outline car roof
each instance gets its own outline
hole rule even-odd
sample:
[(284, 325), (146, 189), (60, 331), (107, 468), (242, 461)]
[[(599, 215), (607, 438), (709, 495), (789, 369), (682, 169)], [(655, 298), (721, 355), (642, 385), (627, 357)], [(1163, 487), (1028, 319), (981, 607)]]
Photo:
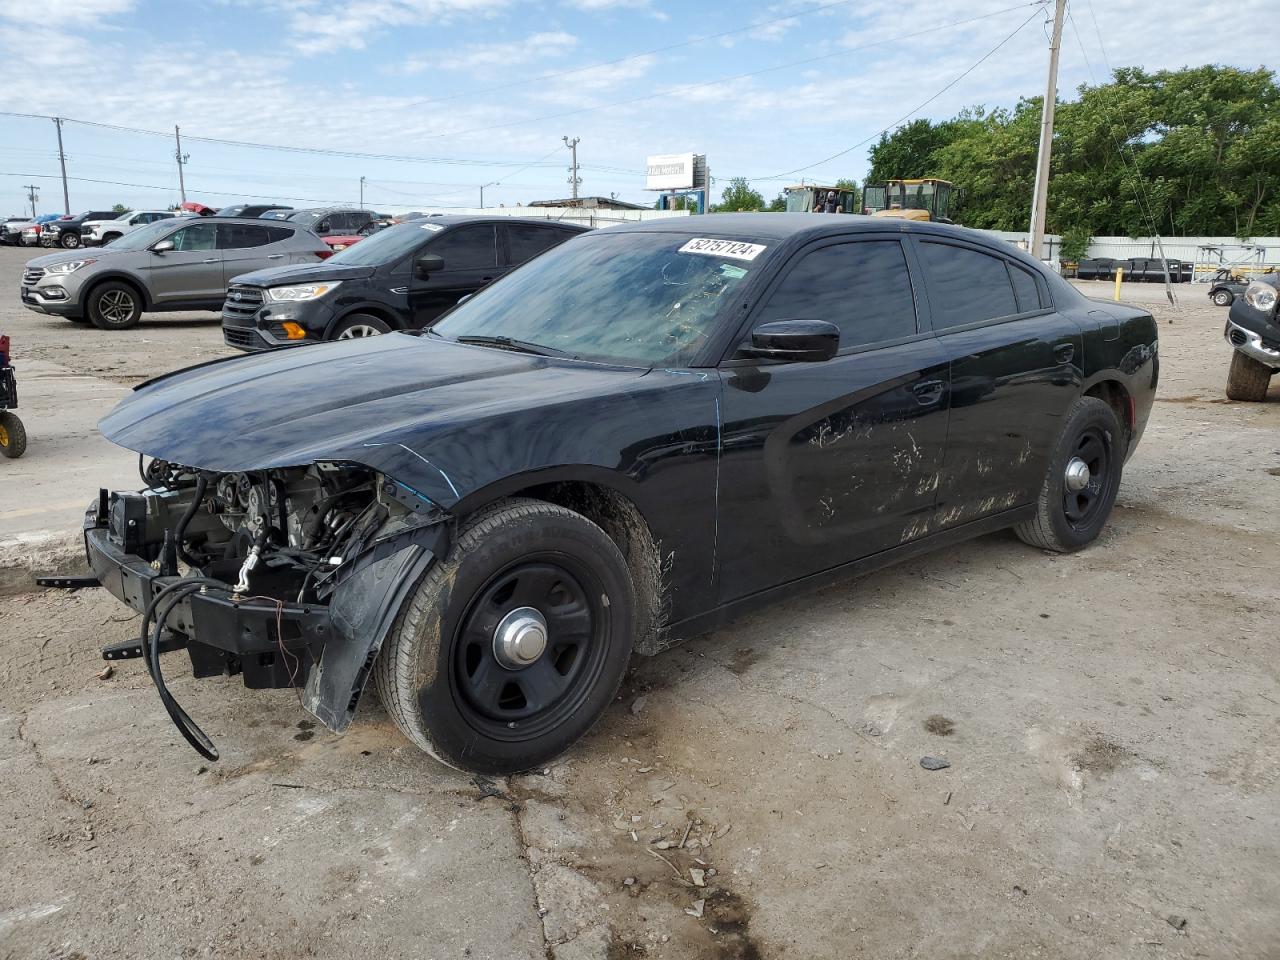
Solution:
[(895, 232), (900, 234), (948, 237), (982, 245), (993, 251), (1042, 268), (1042, 264), (1014, 244), (971, 229), (951, 224), (854, 214), (818, 214), (798, 213), (729, 213), (674, 217), (612, 225), (604, 232), (611, 234), (626, 232), (663, 232), (683, 235), (782, 241), (797, 239), (801, 242), (821, 237), (863, 232)]
[(460, 224), (481, 222), (563, 226), (584, 230), (590, 228), (574, 221), (562, 221), (536, 217), (519, 217), (499, 215), (471, 214), (448, 214), (446, 215), (432, 215), (428, 217), (419, 217), (404, 221), (396, 226), (415, 224), (421, 226), (420, 221), (448, 226)]

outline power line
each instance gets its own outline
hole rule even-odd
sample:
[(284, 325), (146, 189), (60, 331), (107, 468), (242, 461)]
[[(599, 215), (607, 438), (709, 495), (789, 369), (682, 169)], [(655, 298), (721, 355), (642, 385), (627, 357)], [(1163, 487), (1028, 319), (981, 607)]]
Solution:
[(948, 91), (992, 56), (1015, 36), (1036, 17), (1042, 4), (1038, 2), (1032, 5), (1037, 7), (1030, 16), (973, 64), (928, 98), (881, 130), (851, 146), (829, 156), (819, 161), (766, 177), (747, 178), (752, 181), (773, 180), (782, 179), (803, 171), (822, 165), (847, 154), (863, 146), (900, 125)]
[[(700, 89), (845, 56), (871, 48), (899, 42), (984, 20), (1030, 6), (1041, 7), (1047, 0), (1033, 0), (968, 18), (953, 21), (827, 53), (715, 79), (657, 90), (635, 97), (541, 116), (430, 135), (429, 139), (449, 138), (583, 114), (680, 94), (691, 89)], [(452, 164), (476, 166), (503, 166), (521, 162), (369, 153), (323, 148), (261, 143), (187, 134), (187, 140), (230, 146), (337, 157), (428, 164)], [(142, 128), (63, 117), (64, 122), (134, 134), (168, 137), (169, 133)], [(0, 116), (36, 119), (52, 119), (46, 115), (0, 110)], [(632, 174), (640, 171), (625, 170)]]
[[(237, 192), (200, 189), (201, 193), (218, 196), (241, 197), (252, 199), (277, 200), (291, 200), (319, 204), (350, 203), (349, 200), (336, 201), (332, 198), (313, 198), (277, 195), (260, 195)], [(171, 193), (178, 192), (172, 184), (167, 186), (70, 176), (68, 180), (80, 182), (164, 191)], [(57, 174), (47, 174), (0, 172), (0, 176), (55, 180), (59, 179)]]

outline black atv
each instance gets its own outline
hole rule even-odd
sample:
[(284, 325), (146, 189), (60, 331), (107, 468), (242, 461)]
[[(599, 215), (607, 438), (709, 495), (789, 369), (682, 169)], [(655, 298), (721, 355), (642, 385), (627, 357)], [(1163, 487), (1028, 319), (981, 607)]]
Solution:
[(23, 423), (11, 410), (18, 405), (16, 379), (13, 368), (10, 363), (10, 343), (8, 335), (0, 335), (0, 455), (10, 459), (19, 457), (26, 451), (27, 439)]

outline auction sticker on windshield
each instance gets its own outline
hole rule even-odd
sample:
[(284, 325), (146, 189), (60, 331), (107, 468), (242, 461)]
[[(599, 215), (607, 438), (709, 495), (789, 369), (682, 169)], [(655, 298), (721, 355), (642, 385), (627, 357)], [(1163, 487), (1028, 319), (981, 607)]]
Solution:
[(723, 239), (703, 238), (694, 238), (685, 243), (677, 252), (725, 257), (748, 261), (754, 260), (758, 255), (768, 248), (764, 245)]

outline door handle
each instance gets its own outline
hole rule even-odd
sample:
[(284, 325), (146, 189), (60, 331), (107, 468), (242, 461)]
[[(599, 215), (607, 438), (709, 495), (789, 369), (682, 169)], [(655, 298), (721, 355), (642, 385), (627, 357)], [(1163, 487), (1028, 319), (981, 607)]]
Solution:
[(267, 258), (272, 260), (277, 259), (281, 259), (285, 256), (282, 254), (275, 254), (271, 255), (268, 255)]
[(943, 382), (936, 379), (915, 384), (911, 389), (921, 405), (929, 405), (936, 402), (941, 398), (944, 388)]
[(219, 258), (210, 258), (209, 259), (205, 259), (201, 262), (205, 264), (210, 264), (220, 262)]
[(1054, 354), (1055, 358), (1059, 364), (1067, 364), (1071, 362), (1074, 356), (1074, 345), (1069, 342), (1064, 344), (1059, 344), (1054, 347)]

